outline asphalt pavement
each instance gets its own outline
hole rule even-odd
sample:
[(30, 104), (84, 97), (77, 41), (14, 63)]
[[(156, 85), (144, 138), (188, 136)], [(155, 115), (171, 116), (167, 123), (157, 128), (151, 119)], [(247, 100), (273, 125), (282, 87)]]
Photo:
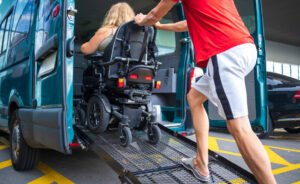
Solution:
[[(17, 172), (12, 168), (9, 156), (8, 142), (5, 136), (0, 136), (0, 184), (96, 184), (111, 184), (120, 183), (118, 176), (108, 165), (91, 151), (86, 151), (74, 150), (73, 155), (66, 155), (50, 150), (41, 150), (41, 160), (35, 170), (23, 172)], [(300, 184), (300, 134), (290, 134), (281, 129), (277, 129), (271, 137), (262, 141), (269, 156), (272, 163), (272, 169), (278, 183), (281, 184)], [(232, 137), (226, 132), (220, 132), (210, 131), (209, 148), (242, 167), (248, 169), (243, 160)], [(194, 139), (194, 136), (189, 136), (189, 138)]]

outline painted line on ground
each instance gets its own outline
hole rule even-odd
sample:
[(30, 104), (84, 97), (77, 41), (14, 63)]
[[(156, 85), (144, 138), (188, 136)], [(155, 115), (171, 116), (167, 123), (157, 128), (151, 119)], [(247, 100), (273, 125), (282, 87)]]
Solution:
[(7, 160), (7, 161), (0, 162), (0, 170), (1, 170), (5, 168), (10, 167), (12, 165), (11, 160)]
[[(50, 184), (54, 183), (61, 184), (74, 184), (73, 182), (50, 167), (44, 163), (43, 162), (39, 162), (37, 166), (37, 169), (41, 171), (44, 175), (28, 183), (29, 184)], [(6, 160), (8, 161), (0, 162), (0, 170), (12, 166), (12, 164), (11, 160)], [(0, 150), (5, 148), (9, 147), (9, 141), (6, 139), (2, 137), (0, 137), (0, 142), (4, 144), (5, 145), (0, 145)], [(158, 157), (156, 156), (155, 156), (153, 157)]]
[(6, 139), (2, 137), (0, 137), (0, 142), (4, 144), (5, 145), (9, 145), (9, 141)]
[[(285, 148), (273, 146), (264, 145), (264, 147), (269, 157), (271, 163), (282, 165), (283, 165), (283, 167), (276, 169), (275, 169), (272, 171), (274, 175), (276, 175), (300, 169), (300, 163), (294, 164), (291, 163), (286, 160), (276, 153), (274, 150), (282, 150), (292, 152), (300, 153), (300, 150)], [(235, 143), (235, 140), (222, 138), (216, 137), (211, 137), (210, 135), (208, 147), (209, 149), (216, 152), (223, 153), (236, 156), (240, 156), (241, 158), (241, 154), (240, 153), (223, 150), (220, 149), (218, 144), (218, 140), (230, 142)], [(300, 184), (300, 183), (296, 183), (299, 184)]]
[(5, 149), (9, 147), (9, 143), (5, 138), (1, 137), (0, 138), (0, 143), (4, 144), (2, 145), (0, 145), (0, 150), (1, 150)]
[[(230, 183), (235, 184), (239, 184), (246, 183), (246, 181), (245, 180), (241, 178), (236, 178), (238, 179), (230, 180)], [(220, 184), (228, 184), (226, 183), (217, 183)]]
[(62, 175), (47, 165), (42, 162), (39, 162), (37, 167), (40, 171), (44, 173), (45, 175), (38, 178), (28, 183), (29, 184), (50, 184), (54, 183), (61, 184), (74, 184), (73, 182)]

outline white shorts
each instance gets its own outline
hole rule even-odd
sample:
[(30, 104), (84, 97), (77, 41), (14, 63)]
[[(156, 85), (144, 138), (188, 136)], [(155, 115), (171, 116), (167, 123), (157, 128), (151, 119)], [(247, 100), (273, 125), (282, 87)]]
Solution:
[(249, 74), (255, 66), (257, 58), (257, 53), (256, 46), (250, 43), (246, 43), (232, 48), (210, 58), (208, 64), (206, 72), (197, 82), (193, 84), (192, 88), (200, 92), (206, 96), (218, 109), (220, 116), (227, 120), (229, 120), (241, 117), (248, 116), (247, 95), (245, 83), (245, 76)]

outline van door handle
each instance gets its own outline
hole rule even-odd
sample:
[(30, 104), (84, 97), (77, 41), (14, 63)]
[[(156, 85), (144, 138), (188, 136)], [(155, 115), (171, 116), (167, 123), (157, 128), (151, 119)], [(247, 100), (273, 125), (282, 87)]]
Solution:
[(43, 60), (48, 56), (56, 51), (58, 47), (59, 42), (58, 41), (58, 36), (56, 33), (55, 35), (48, 39), (38, 50), (35, 55), (36, 58), (34, 59), (39, 62)]
[(74, 44), (75, 36), (74, 36), (68, 40), (67, 45), (67, 52), (66, 53), (67, 57), (72, 57), (74, 54)]

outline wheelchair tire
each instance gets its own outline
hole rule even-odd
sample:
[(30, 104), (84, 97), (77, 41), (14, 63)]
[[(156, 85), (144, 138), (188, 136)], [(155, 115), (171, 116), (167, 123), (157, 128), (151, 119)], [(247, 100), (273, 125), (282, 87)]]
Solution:
[(105, 131), (106, 130), (109, 123), (109, 119), (110, 115), (105, 109), (104, 105), (98, 96), (94, 96), (89, 100), (87, 110), (87, 125), (91, 132), (96, 133), (101, 133)]
[(154, 125), (150, 127), (151, 129), (152, 130), (148, 129), (147, 133), (149, 142), (152, 144), (156, 145), (159, 141), (161, 138), (161, 132), (160, 128), (156, 125)]
[(132, 142), (132, 134), (130, 128), (126, 126), (125, 126), (121, 128), (122, 134), (121, 132), (120, 139), (120, 144), (121, 146), (126, 147)]

